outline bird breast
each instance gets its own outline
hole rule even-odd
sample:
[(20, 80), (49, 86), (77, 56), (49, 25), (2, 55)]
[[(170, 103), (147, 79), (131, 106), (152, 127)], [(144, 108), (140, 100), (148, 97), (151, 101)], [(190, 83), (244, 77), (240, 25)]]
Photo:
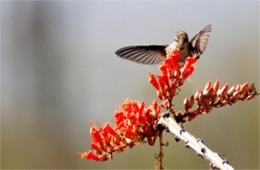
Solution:
[[(183, 45), (184, 48), (181, 50), (180, 49), (180, 53), (179, 62), (185, 62), (186, 58), (190, 56), (191, 56), (191, 52), (189, 50), (189, 43), (187, 42), (186, 41)], [(174, 52), (172, 51), (176, 50), (178, 43), (175, 41), (169, 45), (166, 49), (167, 54), (169, 54), (169, 52)]]

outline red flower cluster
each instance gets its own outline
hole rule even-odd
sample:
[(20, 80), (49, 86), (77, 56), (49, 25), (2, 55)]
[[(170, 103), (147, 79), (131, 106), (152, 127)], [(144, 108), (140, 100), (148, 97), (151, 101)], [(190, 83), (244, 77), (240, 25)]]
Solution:
[[(226, 84), (221, 88), (219, 88), (219, 81), (216, 81), (213, 86), (211, 82), (209, 81), (206, 85), (203, 91), (202, 90), (198, 90), (193, 97), (193, 94), (189, 99), (187, 98), (186, 97), (184, 101), (185, 113), (179, 112), (176, 115), (178, 122), (182, 122), (189, 121), (193, 120), (196, 117), (201, 114), (205, 114), (209, 113), (212, 109), (214, 107), (220, 107), (224, 106), (228, 104), (231, 105), (237, 101), (240, 100), (249, 100), (255, 97), (258, 94), (253, 83), (249, 88), (248, 82), (247, 82), (243, 84), (239, 84), (232, 86), (229, 90), (228, 88), (228, 84)], [(197, 103), (197, 108), (191, 111), (191, 109), (194, 105), (194, 101), (198, 102)], [(183, 118), (186, 117), (186, 119)]]
[[(196, 117), (201, 114), (209, 113), (213, 107), (220, 107), (228, 104), (230, 105), (234, 103), (238, 100), (249, 100), (253, 98), (257, 93), (253, 83), (249, 88), (248, 83), (235, 85), (228, 90), (228, 84), (226, 84), (219, 90), (219, 81), (216, 81), (212, 87), (211, 82), (207, 83), (203, 91), (199, 90), (193, 95), (188, 99), (187, 97), (184, 101), (185, 112), (180, 111), (176, 113), (174, 113), (174, 110), (172, 102), (173, 97), (176, 95), (176, 91), (193, 72), (195, 67), (194, 66), (197, 57), (196, 54), (192, 57), (187, 58), (184, 63), (179, 62), (180, 55), (179, 51), (171, 51), (171, 49), (167, 49), (167, 58), (161, 63), (159, 67), (161, 74), (157, 76), (151, 73), (149, 75), (148, 79), (150, 83), (154, 86), (157, 91), (157, 95), (159, 99), (163, 100), (163, 105), (167, 110), (171, 110), (174, 114), (177, 121), (182, 123), (193, 120)], [(191, 110), (193, 106), (195, 101), (197, 101), (197, 107), (195, 110)]]
[(78, 154), (83, 158), (90, 159), (98, 161), (104, 161), (113, 158), (113, 154), (117, 151), (119, 152), (124, 150), (127, 146), (132, 147), (137, 144), (146, 142), (145, 139), (147, 138), (148, 144), (153, 145), (158, 134), (156, 130), (156, 125), (159, 115), (161, 108), (155, 100), (150, 107), (146, 108), (144, 102), (139, 103), (135, 101), (131, 101), (127, 99), (121, 106), (122, 107), (117, 109), (114, 117), (115, 121), (115, 127), (113, 128), (107, 123), (97, 129), (95, 125), (92, 125), (90, 129), (90, 133), (92, 140), (91, 145), (92, 151)]
[(121, 136), (123, 136), (132, 142), (142, 143), (147, 136), (148, 143), (153, 146), (154, 137), (156, 137), (157, 133), (156, 129), (157, 125), (157, 120), (158, 120), (161, 108), (157, 101), (155, 100), (149, 108), (145, 108), (145, 104), (143, 101), (140, 103), (135, 102), (137, 101), (129, 101), (128, 99), (121, 105), (122, 109), (117, 111), (115, 115), (115, 129), (119, 132)]
[(154, 74), (150, 73), (148, 79), (151, 84), (155, 87), (157, 91), (157, 95), (160, 99), (164, 101), (164, 105), (166, 108), (170, 107), (170, 102), (171, 104), (172, 99), (176, 94), (176, 89), (182, 85), (183, 85), (184, 81), (191, 75), (194, 70), (194, 64), (197, 60), (194, 58), (188, 57), (185, 62), (184, 64), (179, 62), (179, 59), (180, 55), (179, 51), (174, 51), (172, 52), (168, 52), (167, 55), (167, 59), (166, 59), (161, 63), (159, 69), (160, 67), (161, 74), (156, 77)]

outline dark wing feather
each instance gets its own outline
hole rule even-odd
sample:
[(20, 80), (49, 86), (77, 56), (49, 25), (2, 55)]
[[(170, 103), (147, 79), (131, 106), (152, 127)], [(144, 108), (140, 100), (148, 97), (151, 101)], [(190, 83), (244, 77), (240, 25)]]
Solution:
[(194, 52), (199, 52), (201, 55), (206, 49), (207, 45), (210, 34), (210, 33), (212, 30), (212, 25), (210, 24), (205, 27), (197, 34), (190, 40), (190, 43), (191, 47), (196, 51)]
[(129, 46), (121, 48), (115, 52), (115, 54), (122, 58), (133, 61), (138, 63), (145, 64), (150, 64), (148, 65), (155, 64), (160, 64), (158, 63), (166, 58), (166, 55), (165, 48), (168, 46), (164, 45), (149, 45), (145, 46), (141, 45), (143, 46)]

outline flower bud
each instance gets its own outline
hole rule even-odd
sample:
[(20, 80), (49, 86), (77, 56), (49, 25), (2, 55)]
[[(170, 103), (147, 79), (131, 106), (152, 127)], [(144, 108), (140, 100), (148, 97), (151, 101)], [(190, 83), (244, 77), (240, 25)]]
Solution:
[(239, 84), (237, 84), (235, 90), (238, 91), (241, 89), (241, 85)]
[(213, 92), (213, 88), (211, 87), (208, 91), (206, 95), (207, 98), (211, 98), (214, 97)]
[(154, 74), (150, 73), (149, 72), (148, 80), (158, 91), (159, 89), (159, 85), (157, 79), (156, 81), (156, 76)]
[(213, 86), (213, 90), (214, 94), (217, 93), (217, 92), (219, 88), (219, 81), (217, 79)]
[(207, 92), (211, 87), (211, 81), (208, 81), (205, 86), (203, 93), (204, 95), (204, 90), (206, 94)]
[(250, 100), (254, 98), (256, 96), (254, 95), (249, 95), (246, 99), (246, 100)]
[(229, 95), (227, 96), (232, 96), (235, 90), (235, 85), (234, 85), (229, 89), (227, 94)]
[(218, 96), (219, 97), (224, 98), (226, 96), (228, 88), (228, 84), (227, 83), (221, 88), (223, 89), (218, 90), (217, 94)]
[(189, 100), (186, 98), (185, 98), (183, 103), (185, 108), (185, 110), (187, 113), (190, 107), (189, 104)]
[(199, 101), (202, 95), (202, 91), (201, 90), (197, 90), (197, 91), (194, 96), (194, 99), (197, 101)]
[(194, 103), (194, 98), (193, 94), (190, 98), (189, 102), (190, 104), (189, 103), (191, 109)]
[(234, 92), (232, 98), (232, 102), (234, 103), (238, 100), (240, 92), (239, 91), (235, 91), (237, 92)]
[(243, 93), (247, 91), (248, 89), (248, 82), (247, 82), (242, 85), (241, 86), (241, 93)]
[(256, 91), (254, 83), (252, 84), (251, 85), (248, 90), (250, 93), (256, 93)]

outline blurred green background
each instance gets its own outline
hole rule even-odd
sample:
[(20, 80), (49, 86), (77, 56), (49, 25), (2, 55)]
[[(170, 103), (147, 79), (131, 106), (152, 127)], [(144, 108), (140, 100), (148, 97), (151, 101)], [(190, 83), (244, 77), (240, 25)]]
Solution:
[[(129, 1), (125, 2), (115, 1), (1, 1), (1, 168), (6, 169), (135, 169), (154, 169), (154, 156), (158, 151), (158, 143), (153, 147), (146, 145), (140, 145), (115, 155), (113, 161), (101, 162), (82, 160), (76, 153), (88, 150), (90, 141), (89, 133), (90, 123), (96, 121), (100, 123), (111, 122), (116, 104), (122, 103), (126, 97), (137, 100), (145, 100), (148, 106), (156, 97), (156, 92), (147, 80), (148, 72), (158, 73), (157, 66), (145, 66), (120, 59), (114, 55), (115, 50), (126, 45), (143, 44), (167, 44), (173, 41), (174, 35), (180, 29), (187, 31), (191, 38), (207, 24), (213, 24), (213, 30), (206, 52), (196, 64), (196, 69), (190, 80), (184, 86), (179, 96), (174, 99), (177, 109), (183, 109), (182, 103), (185, 96), (190, 96), (198, 89), (202, 89), (208, 80), (214, 81), (219, 80), (222, 86), (226, 82), (231, 85), (248, 81), (255, 84), (259, 91), (259, 1), (216, 1), (212, 2), (202, 1)], [(213, 110), (209, 115), (201, 116), (185, 125), (186, 129), (197, 137), (203, 138), (205, 142), (212, 150), (224, 155), (236, 169), (259, 169), (259, 97), (248, 102), (239, 102), (235, 105)], [(176, 143), (171, 135), (165, 134), (164, 141), (169, 141), (170, 146), (165, 148), (165, 157), (164, 166), (168, 169), (208, 169), (208, 162), (200, 158), (192, 151), (184, 147), (182, 142)]]

